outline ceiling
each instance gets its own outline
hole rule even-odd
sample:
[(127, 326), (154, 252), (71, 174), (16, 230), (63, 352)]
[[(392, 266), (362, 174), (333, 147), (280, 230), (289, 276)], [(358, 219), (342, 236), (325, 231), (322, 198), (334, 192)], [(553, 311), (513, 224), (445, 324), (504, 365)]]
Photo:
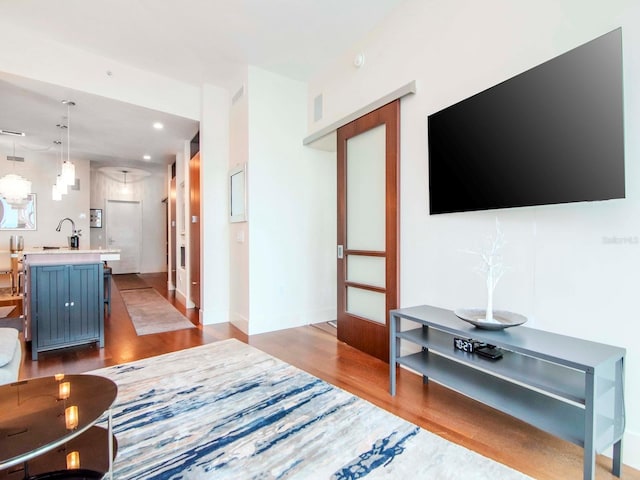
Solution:
[[(82, 50), (195, 85), (207, 82), (235, 91), (248, 63), (304, 82), (359, 40), (404, 0), (93, 0), (2, 0), (0, 28), (4, 22), (31, 31), (33, 35), (71, 45)], [(93, 95), (0, 72), (0, 129), (25, 131), (28, 135), (16, 140), (29, 149), (50, 149), (60, 132), (56, 126), (66, 114), (62, 99), (74, 100), (77, 105), (71, 108), (71, 141), (72, 157), (92, 159), (98, 165), (132, 165), (137, 167), (166, 165), (199, 128), (197, 122)], [(151, 126), (156, 120), (166, 125), (162, 131), (155, 131)], [(0, 134), (0, 144), (14, 141)], [(144, 154), (152, 155), (150, 161), (141, 160)]]
[[(67, 154), (67, 130), (71, 147), (71, 158), (91, 161), (94, 168), (107, 165), (157, 170), (174, 161), (176, 153), (183, 147), (184, 141), (192, 139), (198, 130), (198, 122), (114, 100), (0, 72), (0, 129), (26, 133), (24, 137), (15, 137), (0, 134), (0, 150), (1, 154), (12, 153), (15, 141), (15, 156), (28, 157), (31, 152), (49, 152), (53, 155), (58, 155), (61, 148), (53, 143), (62, 138), (65, 158)], [(77, 104), (69, 108), (67, 120), (67, 108), (61, 100), (72, 100)], [(158, 131), (152, 126), (157, 121), (165, 127)], [(58, 124), (71, 126), (69, 129), (60, 129)], [(143, 155), (149, 155), (150, 160), (144, 160)]]

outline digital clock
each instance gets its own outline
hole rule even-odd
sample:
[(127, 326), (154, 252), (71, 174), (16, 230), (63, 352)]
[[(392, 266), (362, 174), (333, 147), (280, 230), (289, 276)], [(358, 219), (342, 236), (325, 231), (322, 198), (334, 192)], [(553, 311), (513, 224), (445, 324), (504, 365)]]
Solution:
[(457, 337), (454, 337), (454, 348), (469, 353), (473, 353), (476, 347), (480, 346), (478, 342), (471, 339), (465, 339)]

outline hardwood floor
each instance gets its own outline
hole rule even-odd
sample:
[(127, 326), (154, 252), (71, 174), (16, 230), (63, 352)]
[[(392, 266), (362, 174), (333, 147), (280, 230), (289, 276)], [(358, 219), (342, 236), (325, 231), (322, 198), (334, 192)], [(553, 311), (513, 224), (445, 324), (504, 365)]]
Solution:
[[(398, 372), (397, 396), (391, 397), (388, 392), (388, 364), (358, 351), (337, 340), (334, 335), (322, 329), (310, 326), (291, 329), (248, 337), (230, 324), (199, 326), (197, 312), (185, 309), (167, 290), (165, 273), (140, 275), (146, 282), (160, 292), (194, 323), (197, 328), (137, 337), (115, 282), (112, 291), (112, 312), (105, 320), (105, 349), (88, 346), (41, 353), (39, 362), (30, 361), (30, 349), (26, 348), (21, 371), (21, 379), (58, 373), (77, 373), (170, 352), (234, 337), (369, 401), (432, 432), (538, 479), (582, 479), (582, 448), (559, 439), (434, 383), (423, 385), (421, 377), (404, 370)], [(596, 479), (612, 479), (610, 458), (598, 456)], [(622, 478), (640, 480), (640, 471), (624, 466)]]

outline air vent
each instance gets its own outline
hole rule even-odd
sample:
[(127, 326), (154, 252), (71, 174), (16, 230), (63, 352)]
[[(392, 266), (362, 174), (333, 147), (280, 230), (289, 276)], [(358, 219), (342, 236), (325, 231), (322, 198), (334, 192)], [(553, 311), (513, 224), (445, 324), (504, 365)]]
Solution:
[(0, 134), (3, 135), (14, 136), (18, 136), (22, 137), (26, 135), (25, 134), (24, 132), (12, 131), (0, 129)]
[(7, 160), (9, 161), (20, 162), (24, 162), (24, 157), (12, 156), (7, 156)]

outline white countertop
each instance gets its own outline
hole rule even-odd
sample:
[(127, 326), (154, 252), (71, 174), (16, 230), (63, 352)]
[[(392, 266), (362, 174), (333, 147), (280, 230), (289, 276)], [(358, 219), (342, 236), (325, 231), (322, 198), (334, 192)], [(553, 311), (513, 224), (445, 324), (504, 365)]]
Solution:
[(120, 260), (120, 249), (72, 249), (68, 247), (53, 248), (31, 247), (20, 252), (25, 265), (33, 266), (38, 265), (70, 264), (79, 263), (93, 263)]
[(87, 249), (83, 248), (77, 249), (72, 249), (68, 247), (52, 248), (34, 247), (21, 251), (22, 255), (34, 255), (51, 254), (55, 255), (66, 254), (116, 254), (120, 254), (120, 249)]

